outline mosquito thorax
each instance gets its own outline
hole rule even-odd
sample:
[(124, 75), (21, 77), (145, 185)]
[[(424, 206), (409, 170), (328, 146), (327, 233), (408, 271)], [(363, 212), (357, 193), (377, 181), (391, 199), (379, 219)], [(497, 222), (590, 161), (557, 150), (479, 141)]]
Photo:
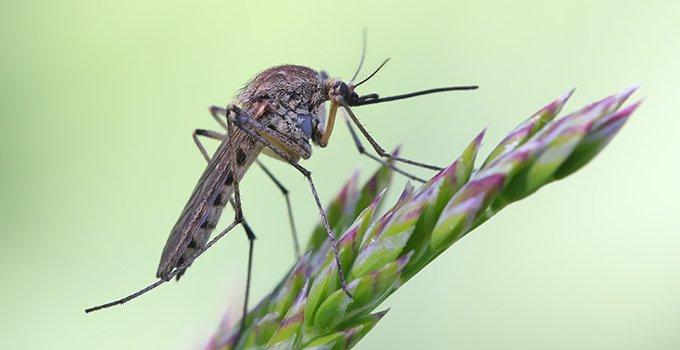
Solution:
[(261, 115), (261, 122), (271, 129), (275, 130), (291, 138), (308, 143), (312, 141), (319, 146), (319, 140), (323, 132), (323, 120), (325, 119), (323, 103), (328, 101), (328, 76), (308, 67), (297, 65), (281, 65), (266, 69), (255, 76), (244, 87), (237, 96), (238, 104), (244, 107), (247, 112), (253, 115), (263, 108), (268, 112)]

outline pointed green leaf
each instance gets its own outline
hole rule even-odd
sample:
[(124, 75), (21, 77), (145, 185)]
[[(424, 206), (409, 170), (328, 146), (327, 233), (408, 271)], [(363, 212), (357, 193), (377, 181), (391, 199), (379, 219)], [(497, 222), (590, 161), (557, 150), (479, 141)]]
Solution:
[(307, 282), (300, 292), (295, 302), (288, 311), (283, 319), (280, 323), (278, 328), (268, 342), (266, 346), (282, 346), (288, 344), (295, 343), (299, 338), (304, 318), (304, 312), (306, 304), (309, 282)]

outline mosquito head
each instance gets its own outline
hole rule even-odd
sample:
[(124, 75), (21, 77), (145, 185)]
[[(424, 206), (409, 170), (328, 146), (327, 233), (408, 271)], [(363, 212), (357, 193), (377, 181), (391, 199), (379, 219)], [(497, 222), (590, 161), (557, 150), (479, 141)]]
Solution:
[[(390, 60), (389, 58), (386, 58), (379, 67), (372, 72), (369, 76), (358, 83), (354, 84), (354, 80), (359, 72), (359, 68), (349, 84), (339, 80), (336, 80), (331, 87), (329, 91), (329, 99), (341, 105), (349, 105), (351, 106), (360, 103), (360, 96), (355, 92), (355, 88), (372, 78)], [(363, 55), (362, 57), (362, 64), (363, 62)], [(359, 67), (361, 69), (361, 63)]]
[(340, 80), (336, 80), (332, 82), (330, 87), (328, 91), (328, 97), (331, 102), (334, 102), (340, 105), (346, 104), (350, 104), (354, 101), (358, 101), (359, 97), (354, 91), (355, 87), (355, 84), (348, 84)]

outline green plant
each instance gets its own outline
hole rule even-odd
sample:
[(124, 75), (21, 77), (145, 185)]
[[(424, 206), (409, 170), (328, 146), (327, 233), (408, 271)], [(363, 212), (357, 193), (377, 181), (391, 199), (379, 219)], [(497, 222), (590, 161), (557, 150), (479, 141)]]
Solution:
[(380, 168), (361, 189), (356, 176), (351, 178), (328, 207), (329, 220), (339, 241), (340, 257), (353, 298), (349, 298), (340, 288), (335, 264), (323, 228), (319, 225), (313, 233), (307, 247), (307, 252), (273, 290), (247, 315), (245, 331), (239, 336), (239, 324), (232, 328), (220, 327), (208, 345), (209, 349), (263, 348), (274, 349), (343, 349), (353, 347), (387, 312), (371, 313), (381, 302), (454, 243), (509, 204), (530, 195), (544, 185), (572, 174), (586, 164), (606, 146), (638, 106), (639, 101), (621, 110), (622, 105), (636, 89), (631, 88), (592, 104), (562, 118), (554, 119), (573, 92), (568, 93), (541, 109), (514, 129), (489, 155), (478, 169), (474, 165), (484, 132), (475, 137), (455, 162), (418, 188), (408, 184), (395, 204), (378, 218), (379, 205), (392, 176), (388, 168)]

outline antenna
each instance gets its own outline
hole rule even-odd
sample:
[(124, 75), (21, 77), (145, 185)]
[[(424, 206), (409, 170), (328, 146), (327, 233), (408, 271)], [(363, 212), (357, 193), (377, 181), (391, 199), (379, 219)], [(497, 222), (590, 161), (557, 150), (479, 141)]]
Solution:
[(358, 66), (351, 80), (352, 82), (355, 80), (359, 73), (363, 65), (366, 53), (367, 47), (367, 31), (365, 27), (364, 27), (362, 31), (362, 52), (359, 65)]
[(354, 87), (356, 87), (362, 84), (372, 78), (386, 63), (390, 61), (390, 58), (386, 58), (382, 63), (375, 71), (366, 78), (360, 82), (354, 85)]

